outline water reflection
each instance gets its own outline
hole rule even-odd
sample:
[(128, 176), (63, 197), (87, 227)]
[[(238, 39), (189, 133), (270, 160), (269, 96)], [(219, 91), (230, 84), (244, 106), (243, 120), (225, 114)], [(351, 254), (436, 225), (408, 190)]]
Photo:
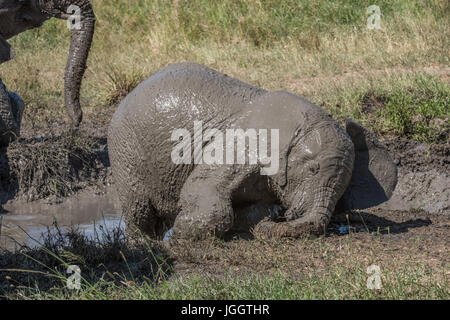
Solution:
[(59, 204), (55, 204), (51, 205), (41, 201), (30, 203), (8, 203), (4, 205), (5, 213), (0, 215), (1, 220), (0, 247), (10, 249), (17, 248), (19, 244), (25, 244), (29, 246), (37, 246), (42, 240), (42, 233), (46, 233), (49, 227), (51, 232), (57, 232), (52, 223), (56, 222), (59, 228), (63, 230), (74, 226), (88, 237), (93, 238), (97, 236), (101, 238), (105, 232), (118, 228), (125, 229), (125, 224), (121, 216), (117, 198), (113, 190), (109, 190), (104, 194), (100, 195), (96, 195), (90, 192), (84, 192), (70, 198)]

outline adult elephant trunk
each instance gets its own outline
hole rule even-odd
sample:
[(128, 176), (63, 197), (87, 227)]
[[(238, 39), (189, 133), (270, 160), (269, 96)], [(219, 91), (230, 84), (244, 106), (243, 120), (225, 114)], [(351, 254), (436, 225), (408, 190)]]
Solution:
[(90, 49), (94, 33), (95, 25), (95, 15), (91, 3), (87, 0), (39, 0), (39, 5), (42, 12), (52, 17), (71, 20), (71, 41), (65, 73), (65, 83), (64, 87), (65, 103), (69, 116), (75, 126), (78, 126), (82, 120), (82, 112), (80, 104), (80, 92), (82, 80), (86, 68), (86, 64)]

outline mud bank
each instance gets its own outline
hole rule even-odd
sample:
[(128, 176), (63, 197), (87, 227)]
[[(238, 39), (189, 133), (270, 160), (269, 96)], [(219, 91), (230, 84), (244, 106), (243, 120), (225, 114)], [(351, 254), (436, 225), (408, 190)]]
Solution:
[(97, 187), (101, 188), (110, 184), (109, 160), (106, 145), (106, 138), (93, 136), (86, 132), (79, 130), (67, 130), (57, 135), (53, 134), (31, 138), (22, 138), (12, 143), (8, 147), (0, 149), (0, 195), (1, 205), (12, 199), (22, 199), (28, 201), (33, 201), (41, 199), (45, 199), (57, 202), (87, 188)]
[(404, 210), (421, 209), (429, 213), (446, 214), (450, 214), (450, 177), (448, 174), (434, 170), (423, 172), (399, 172), (399, 180), (395, 191), (391, 199), (378, 207), (383, 209), (394, 210)]
[(396, 139), (394, 140), (384, 141), (398, 167), (398, 183), (391, 199), (378, 207), (382, 209), (393, 210), (408, 210), (417, 209), (436, 214), (450, 214), (450, 148), (449, 144), (443, 144), (429, 145), (405, 139)]

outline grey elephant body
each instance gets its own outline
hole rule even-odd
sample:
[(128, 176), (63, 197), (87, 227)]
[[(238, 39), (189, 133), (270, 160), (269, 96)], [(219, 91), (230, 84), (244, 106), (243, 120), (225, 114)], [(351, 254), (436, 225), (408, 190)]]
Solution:
[[(82, 121), (82, 113), (79, 98), (81, 83), (86, 67), (86, 63), (94, 31), (95, 17), (89, 0), (0, 0), (0, 64), (14, 58), (14, 51), (6, 40), (29, 29), (39, 27), (47, 20), (53, 17), (65, 19), (70, 17), (69, 7), (75, 4), (80, 10), (80, 25), (71, 30), (71, 44), (65, 74), (65, 102), (68, 113), (76, 126)], [(6, 91), (6, 87), (1, 82), (0, 99), (0, 144), (5, 145), (20, 133), (20, 119), (23, 109), (23, 103), (17, 95)], [(15, 114), (12, 110), (18, 110)]]
[[(358, 195), (358, 181), (350, 183), (354, 169), (359, 170), (355, 164), (355, 148), (351, 138), (330, 115), (317, 106), (295, 95), (283, 91), (270, 92), (229, 77), (204, 66), (192, 63), (182, 63), (169, 66), (142, 83), (124, 99), (112, 119), (108, 135), (108, 144), (114, 178), (124, 213), (129, 223), (154, 237), (160, 237), (173, 226), (175, 235), (196, 238), (211, 234), (222, 237), (238, 222), (253, 220), (241, 217), (244, 207), (273, 206), (282, 208), (276, 219), (254, 219), (255, 228), (265, 233), (290, 236), (296, 236), (306, 233), (323, 233), (339, 199), (344, 198), (346, 207), (355, 207), (352, 202)], [(271, 175), (261, 175), (262, 164), (203, 164), (193, 161), (212, 141), (204, 141), (200, 150), (193, 149), (191, 164), (177, 164), (170, 160), (175, 145), (172, 136), (173, 131), (184, 127), (192, 132), (194, 121), (203, 121), (203, 133), (209, 129), (215, 129), (222, 132), (230, 128), (279, 130), (279, 170)], [(387, 178), (381, 182), (386, 199), (390, 196), (396, 182), (396, 167), (378, 143), (372, 153), (381, 159), (383, 169), (395, 174), (395, 179)], [(365, 148), (366, 137), (373, 138), (371, 134), (356, 124), (349, 122), (349, 127), (353, 128), (355, 137), (362, 135), (361, 144), (356, 152)], [(352, 190), (346, 190), (349, 184), (357, 187)]]

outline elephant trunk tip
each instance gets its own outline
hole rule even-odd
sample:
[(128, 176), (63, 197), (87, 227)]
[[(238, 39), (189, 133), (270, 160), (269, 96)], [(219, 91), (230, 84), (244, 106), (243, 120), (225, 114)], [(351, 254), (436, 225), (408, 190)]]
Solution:
[(81, 123), (83, 118), (83, 114), (80, 107), (79, 112), (77, 112), (72, 115), (71, 116), (72, 123), (74, 127), (79, 127), (80, 123)]
[(74, 127), (78, 127), (82, 121), (83, 117), (83, 113), (80, 105), (79, 98), (74, 101), (70, 99), (66, 99), (66, 108), (70, 119)]

